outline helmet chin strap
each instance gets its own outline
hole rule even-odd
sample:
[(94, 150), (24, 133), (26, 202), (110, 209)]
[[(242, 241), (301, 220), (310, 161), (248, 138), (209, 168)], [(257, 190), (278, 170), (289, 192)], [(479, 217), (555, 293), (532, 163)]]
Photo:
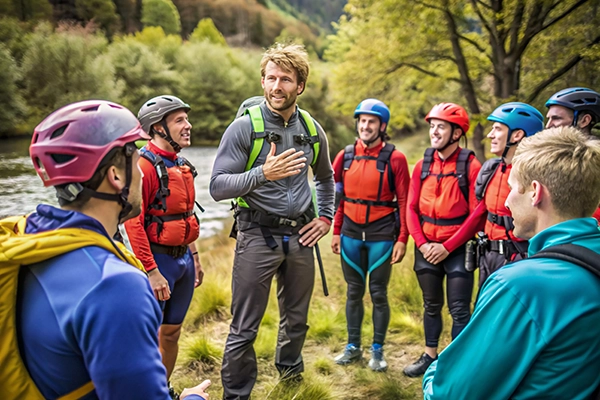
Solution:
[(457, 140), (453, 139), (454, 128), (455, 129), (456, 129), (454, 124), (451, 124), (452, 128), (452, 133), (447, 143), (439, 149), (437, 149), (438, 152), (442, 152), (443, 151), (451, 145), (459, 141), (460, 140), (460, 136)]
[[(375, 142), (380, 138), (383, 140), (385, 133), (385, 131), (379, 131), (379, 134), (373, 138), (369, 140), (367, 140), (359, 139), (365, 144), (363, 145), (368, 146)], [(358, 127), (358, 119), (355, 123), (356, 129), (357, 134), (359, 134)]]
[(182, 148), (179, 144), (174, 141), (170, 134), (170, 130), (168, 128), (166, 121), (163, 119), (161, 123), (162, 127), (164, 128), (164, 132), (157, 131), (157, 130), (152, 127), (152, 131), (159, 136), (164, 139), (169, 143), (176, 153), (180, 152)]
[(504, 151), (503, 151), (502, 155), (502, 159), (505, 160), (507, 154), (511, 147), (514, 147), (518, 142), (511, 143), (510, 141), (513, 131), (511, 130), (508, 135), (507, 140)]

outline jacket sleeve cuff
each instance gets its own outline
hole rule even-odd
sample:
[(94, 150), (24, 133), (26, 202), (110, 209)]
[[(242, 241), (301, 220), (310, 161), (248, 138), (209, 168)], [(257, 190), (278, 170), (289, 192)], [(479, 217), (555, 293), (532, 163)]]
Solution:
[(325, 216), (320, 216), (319, 219), (324, 222), (328, 224), (330, 227), (332, 223), (332, 219)]

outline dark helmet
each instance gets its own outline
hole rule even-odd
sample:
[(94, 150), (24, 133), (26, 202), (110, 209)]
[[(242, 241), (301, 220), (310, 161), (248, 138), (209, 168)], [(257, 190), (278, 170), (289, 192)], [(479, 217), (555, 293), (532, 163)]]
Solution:
[(376, 115), (380, 120), (381, 124), (385, 124), (387, 126), (380, 132), (385, 132), (390, 118), (390, 111), (388, 107), (382, 101), (375, 99), (371, 98), (362, 101), (359, 103), (354, 112), (354, 118), (358, 118), (359, 115), (363, 114)]
[(580, 112), (586, 112), (592, 115), (595, 122), (600, 121), (600, 94), (597, 92), (587, 88), (579, 87), (570, 88), (564, 89), (556, 93), (546, 102), (545, 106), (548, 108), (553, 105), (557, 105), (565, 107), (574, 111), (575, 115), (575, 119), (574, 123), (576, 123), (577, 115)]
[[(138, 113), (138, 118), (144, 130), (150, 135), (157, 134), (166, 140), (173, 148), (177, 153), (182, 149), (172, 138), (167, 125), (164, 119), (169, 114), (178, 110), (184, 110), (186, 113), (190, 111), (190, 106), (177, 97), (169, 95), (161, 95), (148, 100), (140, 109)], [(165, 132), (162, 133), (152, 129), (152, 125), (161, 122)]]
[(545, 129), (543, 124), (544, 116), (535, 108), (528, 104), (520, 102), (510, 102), (497, 107), (488, 117), (488, 121), (499, 122), (509, 127), (509, 139), (513, 130), (521, 129), (525, 132), (525, 136), (528, 137), (533, 135)]
[(189, 113), (190, 109), (190, 106), (177, 97), (169, 95), (163, 95), (152, 98), (143, 104), (138, 113), (138, 118), (144, 130), (149, 134), (152, 126), (153, 125), (160, 122), (171, 112), (182, 109)]
[(240, 106), (236, 114), (236, 119), (244, 115), (247, 109), (253, 106), (261, 104), (265, 99), (264, 96), (253, 96), (243, 101)]

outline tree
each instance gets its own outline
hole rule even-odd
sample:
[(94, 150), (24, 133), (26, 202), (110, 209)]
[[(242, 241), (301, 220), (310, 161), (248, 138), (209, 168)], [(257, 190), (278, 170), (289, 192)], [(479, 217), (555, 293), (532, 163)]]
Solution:
[[(464, 104), (472, 117), (474, 147), (478, 157), (483, 158), (483, 128), (480, 123), (500, 101), (516, 100), (533, 102), (548, 87), (597, 49), (600, 38), (597, 28), (600, 16), (595, 11), (598, 1), (580, 0), (471, 0), (467, 3), (454, 0), (431, 1), (427, 0), (386, 0), (375, 2), (350, 0), (347, 9), (350, 17), (340, 19), (328, 58), (342, 61), (335, 82), (341, 89), (339, 98), (356, 90), (356, 81), (372, 89), (369, 93), (391, 99), (393, 108), (409, 107), (413, 115), (421, 117), (434, 102), (456, 100)], [(540, 47), (540, 43), (548, 43), (550, 37), (564, 44), (554, 53)], [(544, 74), (540, 74), (538, 63), (545, 66)], [(414, 94), (419, 91), (427, 91), (426, 95)], [(354, 96), (348, 96), (354, 103), (358, 99)], [(568, 30), (573, 36), (563, 35)]]
[(27, 123), (31, 129), (44, 117), (56, 109), (69, 103), (92, 98), (118, 101), (121, 90), (115, 82), (113, 66), (100, 56), (107, 48), (107, 39), (102, 35), (78, 26), (62, 24), (54, 31), (49, 23), (40, 23), (31, 36), (30, 44), (23, 57), (22, 70), (25, 97), (30, 108), (29, 117)]
[(142, 16), (141, 21), (145, 27), (152, 26), (158, 26), (162, 28), (166, 34), (177, 34), (181, 32), (181, 25), (179, 12), (171, 0), (142, 0)]
[(115, 78), (124, 84), (122, 94), (119, 100), (121, 104), (133, 111), (137, 111), (145, 101), (161, 93), (173, 93), (179, 85), (179, 78), (166, 62), (163, 57), (154, 47), (150, 47), (136, 40), (131, 36), (118, 40), (110, 46), (106, 55), (109, 59), (109, 63), (114, 67)]
[(227, 44), (224, 37), (214, 24), (213, 20), (210, 18), (204, 18), (198, 22), (197, 26), (190, 36), (190, 41), (201, 41), (205, 40), (209, 42), (214, 44), (226, 46)]
[(106, 33), (109, 38), (119, 29), (119, 17), (116, 12), (116, 7), (112, 0), (75, 0), (76, 11), (79, 18), (86, 22), (92, 21), (99, 25)]
[(52, 17), (52, 6), (48, 0), (0, 0), (0, 15), (15, 17), (22, 21), (48, 19)]
[(0, 43), (0, 82), (3, 82), (0, 86), (0, 136), (5, 135), (12, 135), (16, 133), (19, 124), (22, 120), (26, 111), (25, 102), (18, 89), (17, 82), (20, 77), (16, 62), (12, 56), (8, 48), (4, 44)]
[(176, 63), (176, 59), (182, 43), (182, 38), (178, 35), (166, 35), (161, 27), (146, 27), (140, 32), (136, 32), (134, 36), (135, 40), (146, 45), (155, 51), (158, 52), (171, 67)]

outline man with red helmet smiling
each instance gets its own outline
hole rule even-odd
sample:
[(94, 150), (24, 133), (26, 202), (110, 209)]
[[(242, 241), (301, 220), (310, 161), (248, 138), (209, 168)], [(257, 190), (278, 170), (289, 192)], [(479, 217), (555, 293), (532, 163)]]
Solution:
[(408, 197), (407, 220), (409, 231), (415, 242), (415, 261), (414, 268), (423, 293), (424, 309), (424, 323), (426, 343), (425, 352), (417, 361), (403, 369), (406, 376), (419, 377), (437, 357), (438, 340), (442, 330), (443, 280), (447, 276), (447, 292), (448, 306), (453, 319), (452, 338), (456, 337), (470, 320), (470, 306), (473, 284), (473, 274), (465, 269), (465, 245), (469, 238), (456, 233), (477, 204), (474, 192), (474, 185), (481, 166), (471, 150), (459, 148), (459, 139), (469, 130), (469, 118), (463, 107), (452, 103), (442, 103), (434, 106), (425, 119), (430, 125), (429, 131), (431, 146), (414, 168)]

